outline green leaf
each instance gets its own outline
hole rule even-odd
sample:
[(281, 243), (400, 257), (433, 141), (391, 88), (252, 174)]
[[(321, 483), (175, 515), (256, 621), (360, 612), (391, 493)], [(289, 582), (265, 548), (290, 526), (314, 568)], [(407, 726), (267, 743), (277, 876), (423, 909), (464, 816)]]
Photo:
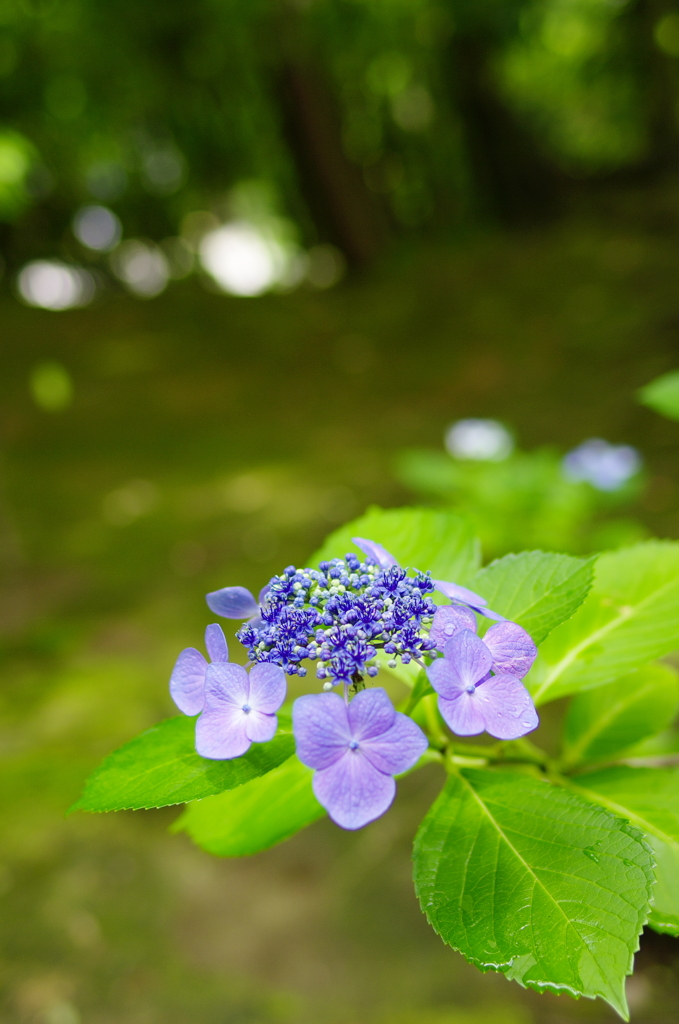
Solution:
[(646, 837), (652, 847), (656, 860), (656, 882), (648, 925), (657, 932), (679, 936), (679, 852), (675, 846), (665, 843), (650, 834)]
[(571, 619), (556, 628), (541, 647), (538, 658), (525, 681), (537, 704), (606, 684), (679, 647), (679, 543), (670, 541), (649, 541), (624, 549), (603, 554), (597, 560), (593, 585), (589, 595)]
[(525, 628), (536, 644), (540, 644), (554, 628), (572, 616), (585, 599), (592, 583), (594, 558), (583, 559), (561, 554), (534, 551), (507, 555), (479, 571), (468, 586), (488, 600), (489, 607)]
[(332, 533), (309, 562), (316, 566), (320, 561), (343, 556), (349, 551), (362, 554), (352, 542), (352, 537), (357, 536), (373, 540), (386, 548), (404, 568), (416, 568), (423, 571), (430, 570), (434, 578), (463, 583), (477, 570), (480, 560), (480, 550), (470, 521), (467, 517), (451, 511), (420, 508), (409, 508), (385, 510), (372, 506), (366, 514)]
[(107, 757), (86, 782), (83, 794), (70, 810), (97, 811), (155, 808), (202, 799), (235, 788), (276, 768), (294, 752), (294, 741), (288, 720), (281, 720), (278, 734), (269, 743), (253, 744), (244, 756), (231, 760), (210, 760), (197, 755), (194, 745), (195, 719), (181, 715), (164, 721), (139, 735)]
[(630, 821), (644, 831), (656, 854), (657, 864), (656, 870), (657, 880), (649, 923), (654, 929), (672, 934), (679, 934), (679, 768), (635, 768), (624, 766), (617, 766), (594, 773), (579, 776), (569, 782), (569, 788)]
[(209, 853), (226, 857), (237, 857), (252, 854), (268, 848), (286, 839), (325, 814), (324, 810), (314, 796), (311, 784), (314, 771), (304, 766), (294, 754), (276, 769), (233, 790), (191, 804), (172, 827), (172, 831), (186, 831), (195, 842)]
[(604, 998), (623, 1016), (627, 1015), (623, 977), (630, 972), (639, 934), (647, 917), (653, 873), (652, 855), (640, 832), (618, 817), (563, 789), (518, 773), (466, 769), (450, 779), (421, 826), (415, 842), (415, 887), (423, 910), (440, 937), (480, 968), (499, 970), (528, 988)]
[(679, 678), (676, 671), (664, 665), (656, 663), (645, 666), (626, 676), (613, 682), (576, 695), (569, 708), (565, 723), (563, 768), (585, 763), (611, 759), (648, 737), (658, 734), (673, 722), (679, 710)]
[(662, 415), (672, 419), (679, 419), (679, 371), (671, 371), (649, 383), (637, 392), (639, 401)]

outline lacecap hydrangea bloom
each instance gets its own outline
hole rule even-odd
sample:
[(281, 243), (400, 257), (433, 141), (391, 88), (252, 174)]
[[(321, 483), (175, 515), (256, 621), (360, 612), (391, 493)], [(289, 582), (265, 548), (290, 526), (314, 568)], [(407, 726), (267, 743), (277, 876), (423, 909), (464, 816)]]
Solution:
[[(241, 756), (253, 742), (267, 742), (276, 732), (276, 712), (285, 700), (285, 674), (306, 676), (306, 662), (314, 662), (325, 692), (299, 697), (293, 705), (293, 727), (299, 760), (314, 769), (313, 786), (316, 797), (336, 823), (347, 829), (359, 828), (383, 814), (395, 796), (394, 777), (412, 768), (430, 744), (426, 734), (409, 716), (395, 710), (382, 687), (365, 689), (366, 682), (377, 675), (382, 660), (390, 667), (415, 661), (429, 676), (443, 718), (453, 732), (466, 736), (486, 731), (500, 739), (515, 739), (534, 729), (539, 722), (530, 697), (521, 681), (535, 658), (536, 648), (527, 632), (491, 610), (481, 596), (453, 582), (432, 579), (430, 572), (413, 570), (411, 576), (384, 547), (368, 539), (353, 538), (365, 558), (352, 554), (320, 563), (318, 569), (289, 567), (263, 587), (258, 600), (244, 587), (227, 587), (206, 595), (210, 610), (225, 617), (247, 620), (236, 635), (248, 652), (249, 670), (229, 662), (226, 642), (219, 626), (208, 626), (206, 642), (211, 664), (194, 648), (181, 653), (171, 678), (171, 695), (185, 714), (197, 714), (196, 747), (202, 756), (223, 759)], [(495, 621), (482, 639), (476, 635), (477, 616)], [(438, 591), (451, 603), (438, 606), (432, 597)]]

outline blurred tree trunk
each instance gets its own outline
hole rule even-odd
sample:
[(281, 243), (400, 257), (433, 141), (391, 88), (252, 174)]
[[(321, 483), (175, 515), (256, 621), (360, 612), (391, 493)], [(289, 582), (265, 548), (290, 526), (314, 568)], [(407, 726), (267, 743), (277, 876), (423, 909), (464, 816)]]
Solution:
[(280, 72), (280, 95), (283, 109), (285, 135), (294, 159), (302, 192), (321, 240), (333, 243), (345, 254), (350, 265), (363, 267), (374, 258), (384, 243), (386, 235), (385, 218), (376, 198), (367, 188), (357, 167), (349, 161), (342, 147), (340, 120), (329, 86), (323, 75), (315, 66), (302, 60), (288, 60)]
[(627, 57), (634, 70), (644, 104), (648, 143), (647, 155), (638, 169), (645, 173), (665, 170), (676, 167), (679, 156), (679, 134), (677, 122), (677, 107), (679, 79), (675, 58), (663, 53), (655, 41), (655, 27), (664, 15), (676, 13), (676, 6), (664, 0), (636, 0), (621, 14), (621, 24), (626, 37)]
[(559, 175), (556, 169), (539, 150), (533, 137), (499, 94), (491, 71), (492, 45), (479, 35), (454, 34), (448, 47), (447, 66), (454, 102), (462, 119), (477, 198), (483, 210), (503, 223), (511, 225), (539, 222), (553, 218), (559, 206)]

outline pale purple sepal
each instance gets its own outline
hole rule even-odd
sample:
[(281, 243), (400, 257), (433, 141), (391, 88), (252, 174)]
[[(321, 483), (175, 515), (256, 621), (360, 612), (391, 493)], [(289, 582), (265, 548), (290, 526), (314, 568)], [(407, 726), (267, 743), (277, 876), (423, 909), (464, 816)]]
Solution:
[(484, 598), (468, 589), (452, 582), (437, 580), (432, 580), (436, 589), (452, 600), (460, 601), (476, 609), (484, 608), (488, 603)]
[(492, 677), (478, 686), (472, 696), (482, 705), (486, 732), (497, 738), (506, 740), (517, 739), (534, 730), (539, 724), (538, 716), (529, 693), (521, 681), (512, 674), (499, 674)]
[(472, 611), (466, 607), (459, 605), (445, 605), (439, 607), (434, 615), (428, 638), (436, 642), (437, 649), (442, 652), (446, 643), (459, 632), (464, 629), (476, 632), (476, 619)]
[(219, 624), (214, 623), (207, 626), (205, 632), (205, 643), (211, 662), (228, 662), (228, 646), (222, 629)]
[(327, 811), (332, 820), (341, 827), (348, 830), (356, 830), (375, 820), (387, 811), (395, 798), (396, 786), (393, 777), (378, 770), (365, 758), (348, 749), (338, 762), (324, 770), (315, 772), (312, 783), (313, 790), (317, 800)]
[(450, 680), (455, 680), (455, 687), (464, 688), (475, 685), (491, 670), (493, 663), (492, 655), (483, 641), (470, 630), (462, 630), (447, 642), (444, 648), (444, 658), (436, 660), (429, 669), (433, 670), (435, 665), (446, 664)]
[(433, 580), (435, 588), (448, 597), (451, 601), (458, 602), (467, 606), (484, 617), (498, 621), (504, 621), (504, 617), (498, 613), (487, 607), (487, 602), (484, 598), (468, 589), (452, 582), (437, 580)]
[(281, 667), (266, 663), (259, 663), (254, 666), (249, 675), (241, 665), (221, 662), (208, 666), (205, 682), (205, 709), (196, 724), (196, 749), (201, 756), (214, 759), (228, 759), (240, 756), (246, 752), (252, 742), (265, 742), (273, 738), (277, 727), (276, 711), (284, 701), (286, 689), (285, 676)]
[(522, 679), (529, 671), (537, 655), (537, 648), (529, 634), (516, 623), (505, 621), (492, 626), (484, 636), (483, 641), (490, 651), (493, 657), (493, 669), (498, 674), (509, 674)]
[(353, 537), (352, 541), (364, 554), (370, 557), (383, 569), (398, 565), (397, 560), (385, 548), (373, 541), (368, 539)]
[(248, 702), (252, 708), (267, 714), (272, 714), (277, 711), (285, 699), (286, 691), (285, 675), (280, 666), (265, 662), (261, 662), (254, 665), (249, 674), (249, 689)]
[(427, 747), (427, 739), (417, 725), (410, 719), (394, 710), (385, 691), (380, 687), (360, 692), (348, 706), (336, 693), (308, 695), (298, 698), (293, 707), (293, 725), (299, 759), (308, 766), (316, 769), (313, 782), (314, 794), (336, 823), (345, 829), (358, 829), (383, 814), (392, 802), (396, 787), (392, 775), (401, 773), (414, 765)]
[(197, 714), (203, 709), (204, 701), (204, 690), (205, 678), (208, 665), (206, 660), (200, 652), (194, 648), (186, 648), (179, 656), (175, 664), (170, 680), (170, 691), (172, 698), (180, 711), (187, 715), (192, 716)]
[(207, 604), (213, 612), (227, 618), (246, 619), (259, 614), (259, 606), (250, 591), (240, 586), (224, 587), (218, 591), (207, 593), (206, 598)]

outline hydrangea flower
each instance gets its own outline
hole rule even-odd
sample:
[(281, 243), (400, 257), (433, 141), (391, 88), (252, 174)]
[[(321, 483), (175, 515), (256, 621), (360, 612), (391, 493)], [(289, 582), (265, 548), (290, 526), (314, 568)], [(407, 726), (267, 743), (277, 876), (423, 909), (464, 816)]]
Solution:
[(196, 724), (196, 750), (203, 757), (215, 759), (229, 759), (239, 757), (248, 750), (252, 742), (267, 742), (274, 737), (278, 725), (276, 713), (285, 699), (286, 689), (285, 675), (280, 667), (272, 664), (255, 664), (249, 674), (241, 665), (225, 662), (208, 665), (205, 681), (205, 706)]
[(567, 478), (574, 481), (586, 481), (600, 491), (609, 492), (617, 491), (641, 469), (642, 460), (638, 451), (630, 445), (613, 445), (600, 438), (592, 438), (583, 442), (565, 455), (562, 464), (564, 473)]
[(273, 738), (277, 727), (276, 712), (285, 699), (286, 687), (284, 672), (275, 665), (255, 665), (249, 675), (243, 667), (228, 661), (228, 647), (221, 626), (212, 623), (206, 628), (205, 641), (211, 664), (196, 648), (187, 648), (179, 655), (170, 679), (170, 692), (179, 709), (186, 714), (192, 716), (202, 712), (196, 724), (196, 749), (201, 756), (217, 759), (228, 759), (240, 756), (248, 750), (252, 742), (265, 742)]
[(417, 571), (410, 577), (387, 550), (372, 540), (354, 537), (354, 542), (367, 557), (362, 561), (353, 553), (320, 564), (318, 569), (288, 567), (261, 591), (258, 602), (245, 587), (227, 587), (207, 595), (208, 606), (217, 613), (231, 618), (250, 618), (237, 635), (248, 651), (251, 661), (277, 663), (289, 674), (306, 675), (305, 659), (317, 661), (317, 677), (326, 680), (327, 690), (338, 684), (357, 684), (378, 673), (377, 655), (380, 650), (389, 655), (392, 668), (399, 657), (405, 665), (414, 659), (424, 666), (422, 658), (436, 648), (436, 641), (428, 636), (428, 628), (434, 620), (437, 608), (431, 596), (436, 589), (447, 595), (456, 606), (467, 608), (493, 619), (503, 618), (487, 608), (485, 599), (464, 587), (448, 581), (432, 580), (430, 573)]
[[(182, 651), (175, 664), (170, 680), (170, 693), (179, 710), (189, 716), (196, 715), (203, 710), (205, 699), (205, 680), (208, 667), (208, 663), (205, 658), (197, 649), (190, 647)], [(207, 625), (205, 633), (205, 644), (211, 661), (215, 663), (228, 662), (228, 647), (223, 631), (218, 624)]]
[(453, 732), (463, 736), (475, 735), (485, 731), (499, 739), (516, 739), (535, 729), (539, 722), (531, 697), (521, 681), (536, 656), (536, 648), (527, 632), (515, 623), (503, 622), (490, 628), (482, 641), (470, 628), (461, 626), (445, 644), (442, 658), (437, 658), (427, 670), (431, 685), (439, 696), (439, 708), (444, 719)]
[(396, 711), (382, 687), (360, 691), (348, 705), (335, 693), (312, 694), (298, 698), (293, 707), (293, 726), (299, 759), (314, 770), (313, 789), (317, 799), (337, 824), (346, 829), (357, 830), (382, 815), (392, 803), (396, 788), (393, 776), (412, 768), (427, 748), (428, 739), (412, 719)]

